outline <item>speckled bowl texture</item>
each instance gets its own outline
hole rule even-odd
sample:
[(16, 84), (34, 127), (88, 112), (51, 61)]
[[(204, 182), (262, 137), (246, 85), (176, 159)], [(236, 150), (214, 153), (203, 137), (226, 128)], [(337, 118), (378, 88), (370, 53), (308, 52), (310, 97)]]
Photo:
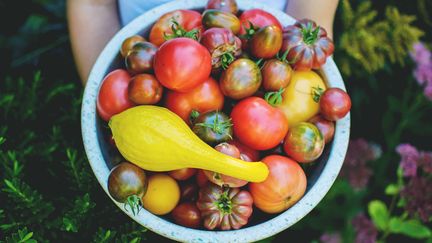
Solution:
[[(303, 198), (290, 208), (281, 214), (264, 216), (264, 219), (252, 221), (250, 226), (239, 230), (225, 231), (215, 231), (197, 230), (184, 227), (175, 224), (162, 217), (157, 216), (143, 209), (135, 216), (129, 211), (125, 211), (123, 205), (112, 199), (114, 203), (134, 220), (149, 229), (170, 239), (186, 242), (248, 242), (257, 241), (274, 235), (290, 227), (306, 215), (318, 204), (328, 191), (337, 177), (343, 163), (349, 141), (350, 123), (349, 113), (345, 118), (337, 122), (334, 140), (327, 147), (314, 170), (308, 177), (308, 185), (307, 190)], [(85, 91), (83, 99), (81, 120), (83, 140), (88, 159), (96, 177), (104, 190), (109, 195), (107, 185), (108, 176), (113, 164), (114, 157), (103, 135), (106, 129), (97, 114), (96, 109), (96, 102), (99, 89), (104, 76), (116, 67), (120, 67), (119, 48), (123, 40), (134, 34), (146, 34), (155, 21), (163, 14), (178, 9), (203, 9), (207, 1), (199, 0), (177, 0), (157, 7), (143, 14), (118, 32), (107, 45), (99, 57), (91, 72)], [(295, 20), (281, 11), (272, 8), (270, 4), (266, 5), (257, 3), (250, 0), (237, 0), (240, 10), (259, 8), (269, 12), (279, 19), (283, 26), (293, 24)], [(328, 58), (320, 73), (330, 87), (338, 87), (345, 90), (344, 83), (336, 65), (332, 59)]]

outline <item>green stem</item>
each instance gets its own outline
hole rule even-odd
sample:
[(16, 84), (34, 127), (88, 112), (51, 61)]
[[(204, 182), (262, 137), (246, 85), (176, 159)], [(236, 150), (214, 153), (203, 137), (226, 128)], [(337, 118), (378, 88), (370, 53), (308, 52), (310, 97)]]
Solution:
[(286, 89), (281, 88), (279, 91), (269, 92), (265, 94), (264, 98), (267, 102), (268, 103), (272, 106), (276, 106), (282, 103), (283, 100), (282, 95), (285, 90)]

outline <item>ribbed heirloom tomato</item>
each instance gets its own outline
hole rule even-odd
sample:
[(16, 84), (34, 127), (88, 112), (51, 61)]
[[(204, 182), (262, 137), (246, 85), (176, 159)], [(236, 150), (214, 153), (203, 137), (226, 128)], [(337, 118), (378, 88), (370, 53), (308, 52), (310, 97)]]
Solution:
[(195, 111), (199, 113), (204, 113), (209, 111), (220, 110), (223, 108), (224, 101), (224, 97), (220, 89), (218, 83), (214, 79), (210, 77), (205, 81), (197, 87), (190, 91), (185, 93), (178, 92), (172, 91), (168, 91), (165, 96), (165, 106), (172, 111), (181, 117), (186, 123), (190, 124), (192, 111)]
[(154, 71), (157, 78), (161, 83), (161, 84), (169, 89), (181, 92), (185, 92), (189, 91), (205, 81), (210, 75), (212, 67), (211, 62), (211, 56), (208, 50), (198, 42), (189, 38), (177, 38), (165, 42), (158, 50), (154, 58)]
[(248, 39), (252, 38), (252, 37), (258, 29), (266, 26), (273, 25), (277, 27), (282, 30), (282, 26), (275, 16), (263, 10), (259, 9), (251, 9), (243, 12), (239, 19), (241, 24), (241, 28), (239, 33), (242, 38), (244, 44), (241, 48), (246, 49), (247, 47), (246, 43)]

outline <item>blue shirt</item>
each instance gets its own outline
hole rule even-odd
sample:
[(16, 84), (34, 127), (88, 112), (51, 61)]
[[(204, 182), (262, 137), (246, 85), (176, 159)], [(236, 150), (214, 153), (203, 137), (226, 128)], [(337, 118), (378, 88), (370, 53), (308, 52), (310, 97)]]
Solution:
[[(126, 25), (126, 24), (146, 11), (164, 3), (172, 1), (173, 0), (119, 0), (118, 2), (121, 21), (122, 25)], [(281, 9), (279, 10), (284, 10), (287, 0), (255, 0), (258, 2), (269, 3), (270, 1), (274, 8)]]

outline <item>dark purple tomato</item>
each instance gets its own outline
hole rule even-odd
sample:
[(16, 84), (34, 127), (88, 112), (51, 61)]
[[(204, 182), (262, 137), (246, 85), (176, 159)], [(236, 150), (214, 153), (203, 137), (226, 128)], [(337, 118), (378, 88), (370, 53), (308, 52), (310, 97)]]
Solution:
[(135, 44), (145, 42), (146, 40), (142, 36), (138, 35), (134, 35), (124, 40), (121, 47), (120, 51), (122, 56), (125, 57), (127, 56), (128, 52), (132, 49)]
[(147, 73), (152, 71), (153, 67), (153, 60), (155, 55), (157, 51), (157, 47), (153, 44), (149, 42), (140, 42), (135, 44), (132, 48), (127, 54), (125, 58), (125, 63), (126, 67), (131, 74)]
[(322, 116), (318, 115), (309, 120), (309, 122), (313, 123), (320, 131), (324, 138), (326, 144), (330, 142), (333, 139), (335, 130), (335, 126), (334, 122), (326, 120)]

